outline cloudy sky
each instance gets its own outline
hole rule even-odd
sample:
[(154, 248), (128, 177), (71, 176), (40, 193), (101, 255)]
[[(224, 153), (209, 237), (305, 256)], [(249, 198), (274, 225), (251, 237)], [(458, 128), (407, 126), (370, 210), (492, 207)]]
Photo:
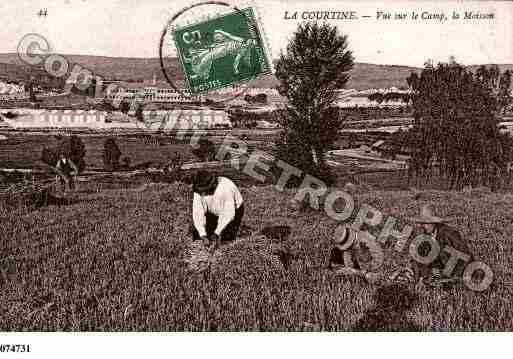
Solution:
[[(429, 58), (446, 61), (451, 54), (464, 64), (496, 63), (513, 63), (513, 3), (504, 1), (366, 1), (326, 1), (256, 0), (255, 4), (261, 17), (262, 27), (267, 35), (273, 56), (277, 56), (285, 46), (304, 13), (308, 14), (313, 11), (354, 11), (356, 20), (329, 20), (331, 24), (337, 25), (340, 31), (348, 35), (351, 48), (358, 62), (421, 66)], [(39, 33), (49, 41), (53, 52), (64, 54), (79, 54), (130, 57), (157, 57), (160, 36), (171, 16), (181, 9), (198, 1), (188, 0), (25, 0), (7, 1), (0, 2), (1, 23), (0, 30), (0, 53), (15, 52), (18, 42), (26, 33)], [(198, 7), (178, 20), (184, 23), (188, 19), (195, 19), (227, 10), (221, 6)], [(495, 14), (495, 20), (452, 20), (452, 12), (460, 13), (462, 18), (465, 11)], [(393, 13), (419, 14), (419, 20), (386, 20), (376, 19), (378, 11)], [(420, 20), (423, 12), (433, 14), (444, 13), (447, 20)], [(290, 18), (296, 10), (298, 19), (284, 19), (286, 10)], [(37, 16), (41, 9), (47, 9), (47, 16)], [(245, 6), (238, 1), (225, 0), (236, 5)]]

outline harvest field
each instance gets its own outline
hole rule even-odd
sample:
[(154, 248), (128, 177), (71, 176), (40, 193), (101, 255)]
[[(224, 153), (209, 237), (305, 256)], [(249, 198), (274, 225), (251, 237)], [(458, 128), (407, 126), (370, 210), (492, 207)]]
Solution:
[[(495, 275), (495, 281), (487, 291), (480, 293), (461, 288), (448, 290), (426, 289), (409, 292), (410, 309), (406, 311), (390, 309), (390, 303), (376, 303), (374, 296), (379, 287), (356, 279), (345, 279), (326, 270), (326, 262), (336, 222), (321, 212), (310, 210), (295, 212), (288, 204), (294, 193), (277, 191), (271, 186), (241, 188), (246, 203), (245, 236), (233, 244), (222, 246), (210, 270), (202, 273), (189, 270), (186, 261), (191, 238), (189, 234), (191, 195), (189, 186), (182, 183), (164, 184), (149, 184), (126, 190), (114, 189), (100, 190), (101, 184), (88, 183), (70, 198), (68, 205), (42, 207), (38, 209), (18, 208), (1, 208), (0, 218), (3, 234), (0, 243), (1, 258), (10, 258), (12, 267), (2, 275), (0, 303), (0, 331), (51, 330), (159, 330), (361, 330), (378, 323), (381, 329), (444, 330), (513, 330), (512, 294), (513, 254), (512, 237), (513, 194), (493, 194), (483, 189), (470, 192), (425, 191), (417, 193), (407, 190), (362, 190), (356, 187), (353, 192), (358, 206), (365, 203), (402, 219), (399, 228), (406, 223), (404, 219), (416, 215), (420, 206), (427, 201), (434, 202), (440, 215), (457, 217), (454, 223), (468, 240), (475, 257), (489, 264)], [(278, 225), (291, 226), (291, 235), (280, 243), (262, 238), (257, 233), (266, 227)], [(286, 247), (294, 256), (287, 268), (270, 250), (272, 244)], [(388, 244), (384, 271), (405, 260), (406, 254), (393, 253)], [(401, 298), (389, 297), (391, 303)]]
[[(135, 135), (119, 136), (114, 136), (123, 157), (130, 157), (132, 165), (151, 162), (155, 166), (166, 164), (174, 153), (180, 153), (186, 161), (195, 158), (190, 152), (185, 150), (185, 141), (171, 137)], [(7, 139), (0, 142), (0, 168), (22, 168), (42, 170), (48, 170), (48, 166), (40, 160), (42, 151), (45, 146), (51, 148), (57, 144), (58, 140), (56, 136), (49, 134), (30, 134), (6, 133)], [(79, 135), (84, 144), (86, 151), (85, 161), (88, 169), (103, 167), (102, 154), (105, 140), (111, 136), (108, 135), (98, 134), (94, 135)]]
[[(88, 170), (103, 168), (102, 156), (105, 139), (114, 138), (122, 154), (121, 157), (129, 157), (133, 166), (147, 164), (157, 167), (167, 164), (174, 155), (179, 154), (183, 162), (195, 162), (199, 160), (191, 153), (191, 139), (187, 137), (179, 138), (174, 133), (160, 134), (139, 132), (135, 133), (115, 134), (81, 131), (77, 131), (76, 135), (83, 141), (86, 151), (85, 160)], [(58, 133), (33, 132), (29, 133), (7, 131), (0, 134), (6, 137), (0, 141), (0, 168), (14, 168), (44, 170), (48, 170), (48, 166), (40, 160), (42, 151), (45, 146), (51, 148), (58, 143)], [(258, 131), (233, 130), (229, 132), (220, 130), (221, 131), (209, 131), (208, 138), (216, 145), (220, 145), (228, 134), (236, 138), (246, 138), (245, 142), (249, 148), (254, 147), (267, 148), (266, 141), (272, 141), (278, 135), (273, 131)]]

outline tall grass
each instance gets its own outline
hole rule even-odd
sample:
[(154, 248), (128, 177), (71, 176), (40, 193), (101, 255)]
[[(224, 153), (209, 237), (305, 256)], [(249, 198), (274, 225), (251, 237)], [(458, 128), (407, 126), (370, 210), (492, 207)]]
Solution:
[[(328, 272), (324, 267), (336, 223), (317, 211), (296, 215), (285, 205), (291, 195), (278, 193), (269, 187), (243, 189), (247, 209), (244, 223), (255, 232), (269, 224), (291, 225), (292, 234), (283, 244), (293, 249), (298, 257), (288, 271), (278, 264), (270, 252), (260, 248), (253, 238), (243, 240), (226, 249), (209, 271), (201, 273), (189, 270), (186, 264), (186, 251), (189, 244), (190, 202), (189, 187), (183, 184), (147, 186), (141, 189), (92, 191), (77, 194), (77, 203), (66, 206), (51, 206), (33, 210), (0, 210), (0, 218), (3, 234), (0, 240), (0, 256), (14, 258), (15, 270), (3, 270), (0, 301), (0, 330), (92, 330), (96, 331), (147, 330), (165, 331), (188, 330), (351, 330), (366, 312), (375, 307), (373, 297), (376, 287), (356, 279), (345, 279)], [(476, 293), (463, 289), (448, 291), (434, 289), (420, 292), (418, 302), (404, 317), (423, 330), (512, 330), (513, 314), (511, 306), (512, 243), (513, 227), (510, 220), (513, 209), (512, 196), (486, 193), (474, 197), (463, 193), (430, 191), (423, 193), (421, 201), (435, 201), (442, 215), (457, 215), (456, 226), (462, 230), (476, 256), (491, 265), (497, 278), (488, 292)], [(357, 202), (373, 205), (387, 213), (393, 210), (402, 219), (417, 214), (419, 204), (408, 191), (376, 191), (357, 196)], [(393, 253), (387, 248), (387, 268), (401, 262), (402, 256)]]

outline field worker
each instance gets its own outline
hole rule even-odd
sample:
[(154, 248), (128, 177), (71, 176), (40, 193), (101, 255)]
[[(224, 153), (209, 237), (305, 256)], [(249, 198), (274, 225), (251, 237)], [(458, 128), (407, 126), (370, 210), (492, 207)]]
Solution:
[[(420, 225), (424, 234), (429, 236), (440, 245), (440, 251), (431, 264), (422, 264), (412, 259), (412, 266), (415, 271), (415, 277), (418, 278), (419, 283), (428, 283), (431, 285), (442, 285), (445, 283), (457, 282), (461, 279), (465, 265), (465, 260), (458, 260), (455, 267), (450, 275), (444, 274), (444, 268), (452, 254), (443, 248), (449, 246), (466, 255), (468, 259), (466, 262), (472, 261), (472, 257), (467, 243), (457, 230), (447, 225), (449, 219), (435, 216), (432, 204), (425, 204), (420, 211), (420, 216), (412, 219), (412, 221)], [(422, 242), (417, 249), (418, 254), (423, 257), (428, 255), (431, 250), (431, 246), (429, 242)]]
[(384, 255), (379, 243), (371, 239), (367, 233), (362, 231), (357, 231), (349, 226), (342, 224), (337, 227), (334, 239), (334, 246), (330, 253), (328, 268), (336, 272), (336, 273), (351, 276), (361, 277), (372, 283), (379, 282), (382, 276), (373, 265), (368, 264), (376, 260), (382, 264)]
[(193, 240), (202, 240), (203, 244), (208, 247), (214, 243), (214, 249), (218, 247), (221, 241), (234, 241), (238, 232), (244, 212), (243, 198), (237, 186), (229, 179), (225, 177), (213, 175), (205, 171), (199, 171), (195, 176), (193, 182), (193, 206), (192, 210), (193, 214)]
[(74, 178), (78, 173), (78, 168), (74, 162), (70, 159), (65, 155), (67, 154), (61, 153), (59, 159), (56, 164), (55, 168), (57, 172), (58, 178), (60, 182), (61, 186), (64, 186), (64, 190), (68, 189), (71, 190), (75, 188), (74, 182)]

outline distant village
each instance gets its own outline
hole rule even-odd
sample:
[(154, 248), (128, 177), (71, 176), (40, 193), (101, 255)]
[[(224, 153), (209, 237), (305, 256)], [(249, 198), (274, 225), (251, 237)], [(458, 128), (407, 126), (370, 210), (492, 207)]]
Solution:
[(0, 101), (13, 101), (18, 100), (20, 101), (25, 100), (25, 101), (30, 99), (30, 91), (32, 91), (35, 95), (43, 97), (52, 96), (62, 95), (64, 91), (61, 89), (57, 88), (49, 90), (34, 84), (30, 90), (28, 83), (11, 81), (0, 79)]
[[(135, 122), (157, 122), (166, 115), (181, 123), (176, 127), (230, 128), (234, 127), (271, 129), (279, 127), (279, 112), (285, 108), (286, 99), (279, 94), (277, 89), (261, 87), (239, 87), (225, 88), (211, 91), (207, 94), (192, 94), (186, 89), (177, 91), (166, 82), (157, 80), (154, 73), (152, 80), (137, 82), (107, 80), (102, 83), (104, 91), (95, 94), (96, 86), (92, 85), (85, 91), (74, 93), (92, 99), (76, 106), (66, 104), (59, 106), (47, 106), (44, 98), (64, 98), (72, 94), (77, 87), (72, 83), (66, 83), (64, 88), (72, 91), (68, 92), (61, 88), (42, 87), (33, 82), (29, 83), (9, 81), (0, 79), (0, 101), (8, 101), (13, 106), (0, 111), (0, 116), (10, 125), (18, 128), (65, 127), (108, 128), (129, 128)], [(337, 105), (353, 124), (345, 130), (355, 132), (359, 131), (358, 120), (365, 120), (411, 117), (410, 96), (411, 90), (407, 88), (390, 87), (360, 90), (352, 89), (337, 89)], [(386, 132), (394, 132), (399, 129), (405, 129), (403, 123), (399, 125), (395, 124), (382, 129)], [(130, 105), (136, 100), (142, 109), (138, 114)], [(213, 117), (203, 115), (212, 112), (216, 111)]]
[[(115, 84), (116, 86), (113, 91), (108, 91), (100, 98), (110, 101), (129, 101), (136, 98), (146, 103), (183, 103), (187, 104), (194, 103), (200, 104), (206, 102), (208, 97), (226, 95), (243, 92), (245, 96), (260, 96), (261, 102), (265, 103), (269, 102), (274, 103), (285, 101), (275, 88), (239, 87), (226, 88), (210, 91), (207, 96), (202, 94), (198, 95), (191, 95), (187, 89), (176, 90), (164, 82), (159, 82), (155, 80), (148, 82), (105, 81), (103, 86)], [(337, 91), (339, 99), (338, 105), (342, 107), (358, 106), (363, 107), (370, 107), (405, 106), (404, 101), (372, 101), (372, 95), (393, 93), (400, 94), (408, 94), (410, 90), (391, 87), (387, 88), (360, 90), (350, 89), (341, 89)], [(8, 101), (13, 100), (28, 100), (30, 96), (30, 88), (28, 83), (9, 81), (0, 79), (0, 100)], [(61, 95), (66, 94), (62, 88), (46, 89), (34, 84), (32, 90), (35, 95), (44, 97)], [(234, 104), (248, 104), (243, 99), (235, 98), (229, 103)]]

